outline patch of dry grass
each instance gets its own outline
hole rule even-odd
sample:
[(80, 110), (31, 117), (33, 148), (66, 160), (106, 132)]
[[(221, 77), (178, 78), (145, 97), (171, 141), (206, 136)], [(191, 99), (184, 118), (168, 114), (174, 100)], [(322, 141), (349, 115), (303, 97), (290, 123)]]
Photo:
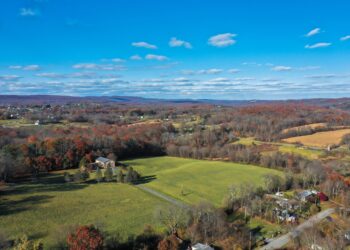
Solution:
[(320, 132), (310, 135), (294, 137), (288, 138), (284, 140), (285, 142), (290, 143), (296, 143), (298, 142), (306, 146), (318, 147), (323, 148), (327, 147), (329, 145), (336, 145), (340, 143), (342, 139), (343, 135), (350, 134), (350, 129), (341, 129), (339, 130)]
[(305, 129), (313, 129), (320, 128), (324, 128), (328, 125), (325, 123), (312, 123), (314, 124), (310, 124), (299, 126), (293, 127), (282, 130), (282, 133), (286, 133), (290, 131), (297, 131)]

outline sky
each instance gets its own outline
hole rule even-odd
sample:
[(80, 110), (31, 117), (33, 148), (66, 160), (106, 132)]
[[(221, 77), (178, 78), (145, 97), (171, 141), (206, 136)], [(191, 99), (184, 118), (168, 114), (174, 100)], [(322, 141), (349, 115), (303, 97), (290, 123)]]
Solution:
[(96, 0), (0, 0), (0, 94), (32, 95), (40, 94), (80, 96), (133, 96), (172, 99), (219, 99), (235, 100), (323, 98), (350, 97), (350, 0), (306, 0), (300, 1), (282, 0)]

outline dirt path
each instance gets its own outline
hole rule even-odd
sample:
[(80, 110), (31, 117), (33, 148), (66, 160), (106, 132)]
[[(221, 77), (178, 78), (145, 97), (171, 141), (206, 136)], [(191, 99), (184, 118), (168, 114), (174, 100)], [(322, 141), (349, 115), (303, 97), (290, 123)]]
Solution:
[(185, 208), (189, 208), (189, 205), (188, 205), (183, 202), (173, 198), (164, 194), (149, 188), (141, 184), (135, 186), (142, 190), (146, 192), (162, 199), (176, 206)]

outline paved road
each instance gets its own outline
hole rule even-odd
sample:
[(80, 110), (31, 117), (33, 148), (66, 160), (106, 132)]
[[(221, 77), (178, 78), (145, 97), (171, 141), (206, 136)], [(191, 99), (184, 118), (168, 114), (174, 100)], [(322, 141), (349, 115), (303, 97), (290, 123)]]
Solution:
[(171, 203), (172, 204), (176, 206), (185, 208), (189, 208), (189, 206), (183, 202), (180, 201), (164, 194), (149, 188), (141, 184), (135, 186), (137, 187), (144, 191), (160, 198)]
[(290, 232), (284, 235), (273, 240), (273, 241), (261, 248), (261, 250), (270, 250), (279, 249), (286, 245), (291, 239), (296, 237), (304, 230), (313, 226), (313, 225), (318, 223), (333, 213), (334, 213), (334, 209), (330, 208), (319, 213), (312, 217), (308, 220), (298, 226)]

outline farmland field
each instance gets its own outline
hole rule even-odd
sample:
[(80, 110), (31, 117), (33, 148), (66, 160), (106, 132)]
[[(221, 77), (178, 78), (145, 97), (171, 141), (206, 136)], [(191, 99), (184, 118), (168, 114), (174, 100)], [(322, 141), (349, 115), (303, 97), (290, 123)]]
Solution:
[(306, 146), (311, 146), (323, 148), (328, 147), (326, 146), (334, 144), (338, 144), (340, 143), (343, 136), (350, 133), (350, 129), (340, 129), (340, 130), (321, 132), (320, 132), (310, 135), (303, 136), (293, 137), (286, 139), (283, 141), (290, 143), (294, 143), (299, 142)]
[(125, 161), (124, 163), (130, 165), (144, 176), (148, 176), (154, 179), (144, 185), (155, 190), (163, 193), (188, 203), (197, 203), (203, 200), (209, 201), (217, 205), (221, 205), (224, 197), (228, 192), (229, 186), (236, 184), (243, 184), (247, 183), (259, 186), (263, 186), (263, 176), (267, 174), (283, 175), (280, 171), (249, 165), (216, 161), (210, 161), (187, 159), (172, 157), (156, 157), (152, 158), (148, 158)]
[(0, 202), (0, 229), (6, 229), (6, 233), (12, 237), (16, 237), (26, 234), (33, 239), (42, 239), (46, 247), (50, 247), (54, 241), (58, 229), (65, 226), (81, 224), (92, 224), (101, 225), (102, 229), (110, 233), (119, 233), (124, 239), (131, 234), (137, 234), (142, 232), (145, 224), (152, 224), (157, 226), (154, 219), (154, 211), (157, 207), (165, 205), (163, 201), (146, 193), (131, 185), (113, 183), (87, 184), (63, 183), (63, 172), (59, 172), (40, 179), (38, 183), (24, 183), (11, 186), (9, 190), (5, 190), (1, 193)]
[(290, 131), (297, 131), (305, 129), (312, 129), (323, 128), (327, 127), (327, 124), (325, 123), (312, 123), (314, 124), (310, 124), (299, 126), (288, 128), (283, 130), (282, 133), (286, 133)]
[(322, 156), (323, 152), (322, 150), (316, 149), (311, 149), (303, 147), (300, 147), (294, 144), (288, 143), (281, 143), (271, 142), (267, 143), (260, 141), (254, 139), (254, 138), (249, 137), (247, 138), (239, 138), (239, 140), (233, 143), (236, 144), (242, 144), (247, 146), (251, 146), (254, 142), (255, 145), (270, 144), (274, 145), (278, 147), (278, 151), (282, 153), (296, 154), (309, 159), (317, 159)]

